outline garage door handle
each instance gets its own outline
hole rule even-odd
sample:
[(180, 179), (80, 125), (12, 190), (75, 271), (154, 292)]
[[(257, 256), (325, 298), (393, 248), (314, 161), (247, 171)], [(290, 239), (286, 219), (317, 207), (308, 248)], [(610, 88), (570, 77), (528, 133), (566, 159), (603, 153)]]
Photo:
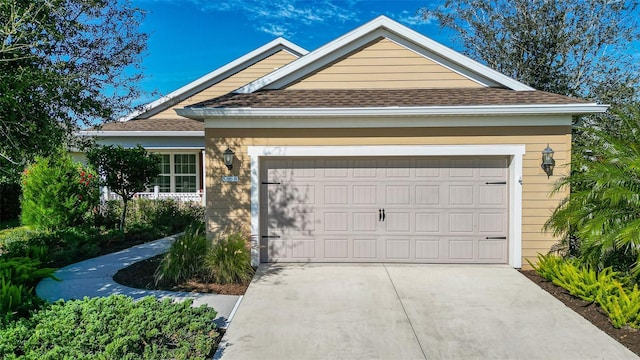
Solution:
[(378, 221), (382, 221), (382, 209), (379, 209), (379, 216)]
[(508, 183), (505, 181), (503, 182), (487, 182), (484, 184), (489, 185), (505, 185)]
[(486, 239), (506, 239), (506, 236), (502, 236), (500, 237), (486, 237)]
[(382, 209), (382, 221), (384, 222), (386, 217), (385, 213), (385, 209)]
[(279, 238), (282, 236), (272, 235), (265, 235), (261, 236), (261, 238)]

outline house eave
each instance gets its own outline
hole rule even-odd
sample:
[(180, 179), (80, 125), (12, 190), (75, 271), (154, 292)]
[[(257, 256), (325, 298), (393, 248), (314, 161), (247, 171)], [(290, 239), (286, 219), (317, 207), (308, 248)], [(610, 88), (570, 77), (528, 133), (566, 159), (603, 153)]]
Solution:
[(111, 131), (89, 130), (78, 131), (76, 135), (83, 136), (90, 136), (103, 138), (106, 137), (204, 137), (204, 131)]
[(178, 115), (197, 120), (203, 121), (208, 119), (225, 118), (290, 118), (361, 117), (374, 118), (430, 116), (485, 116), (496, 115), (500, 116), (509, 115), (579, 115), (605, 112), (609, 106), (593, 103), (578, 104), (514, 105), (450, 106), (406, 107), (377, 107), (355, 108), (190, 108), (176, 109)]

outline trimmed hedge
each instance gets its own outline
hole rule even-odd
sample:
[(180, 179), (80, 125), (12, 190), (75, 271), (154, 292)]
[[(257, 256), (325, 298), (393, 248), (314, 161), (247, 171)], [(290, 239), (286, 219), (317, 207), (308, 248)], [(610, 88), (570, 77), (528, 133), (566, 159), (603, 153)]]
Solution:
[(214, 322), (216, 310), (203, 306), (195, 308), (191, 307), (192, 301), (174, 303), (167, 299), (159, 301), (152, 297), (146, 297), (138, 301), (122, 295), (113, 295), (108, 297), (76, 300), (65, 302), (61, 301), (35, 313), (30, 319), (22, 319), (9, 325), (0, 331), (0, 358), (9, 359), (210, 359), (216, 350), (218, 335)]

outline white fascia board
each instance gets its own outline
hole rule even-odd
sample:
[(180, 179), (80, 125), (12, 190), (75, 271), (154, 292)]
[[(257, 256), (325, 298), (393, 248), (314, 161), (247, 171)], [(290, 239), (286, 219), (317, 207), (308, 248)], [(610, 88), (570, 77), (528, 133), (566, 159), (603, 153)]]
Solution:
[[(243, 127), (243, 123), (251, 127), (291, 127), (292, 118), (295, 118), (296, 126), (316, 128), (331, 127), (377, 127), (398, 127), (429, 126), (473, 126), (479, 122), (476, 117), (495, 116), (496, 126), (504, 126), (503, 122), (517, 123), (521, 126), (542, 125), (539, 116), (554, 115), (573, 115), (604, 112), (609, 106), (594, 104), (538, 105), (455, 106), (413, 107), (332, 108), (185, 108), (176, 110), (179, 115), (198, 120), (204, 120), (206, 128), (213, 127), (232, 128)], [(535, 115), (532, 123), (518, 121), (516, 116)], [(458, 123), (447, 117), (459, 116)], [(562, 124), (553, 123), (545, 125), (565, 125), (563, 119)], [(347, 117), (351, 121), (343, 121)], [(268, 121), (260, 120), (267, 117)]]
[(351, 128), (404, 128), (427, 127), (492, 127), (527, 126), (572, 126), (572, 115), (508, 115), (504, 116), (498, 115), (491, 116), (426, 116), (387, 117), (314, 117), (292, 118), (259, 118), (255, 117), (231, 118), (212, 118), (205, 120), (205, 128), (224, 129), (284, 129), (288, 128), (313, 129), (328, 128), (332, 129)]
[(286, 51), (295, 56), (300, 57), (305, 55), (309, 52), (301, 47), (283, 38), (280, 37), (211, 72), (184, 86), (144, 106), (141, 110), (135, 111), (119, 120), (120, 121), (127, 121), (142, 115), (148, 116), (152, 116), (166, 109), (172, 100), (180, 101), (194, 93), (212, 85), (218, 82), (281, 50)]
[[(502, 74), (465, 56), (418, 33), (384, 16), (381, 16), (325, 45), (299, 59), (236, 90), (239, 93), (249, 93), (262, 89), (278, 89), (342, 57), (379, 37), (393, 34), (397, 36), (391, 36), (395, 42), (406, 45), (405, 40), (415, 44), (411, 49), (422, 54), (429, 53), (433, 55), (435, 61), (453, 69), (458, 67), (469, 70), (460, 72), (464, 76), (474, 78), (485, 78), (495, 83), (517, 91), (531, 91), (535, 89)], [(417, 47), (426, 50), (418, 51)]]
[(204, 137), (204, 131), (105, 131), (85, 130), (77, 132), (77, 135), (82, 136), (110, 137), (197, 137), (201, 136)]

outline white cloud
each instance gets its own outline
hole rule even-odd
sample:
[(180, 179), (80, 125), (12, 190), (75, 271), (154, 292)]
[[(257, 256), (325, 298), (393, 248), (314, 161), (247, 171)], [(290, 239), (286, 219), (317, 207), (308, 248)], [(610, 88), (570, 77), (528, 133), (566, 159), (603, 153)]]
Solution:
[(268, 24), (270, 25), (264, 25), (257, 28), (258, 30), (272, 35), (278, 37), (282, 37), (286, 38), (291, 36), (291, 34), (285, 27), (273, 24)]
[(436, 18), (433, 16), (428, 14), (424, 18), (418, 11), (414, 12), (410, 12), (405, 10), (400, 13), (396, 15), (391, 15), (389, 16), (404, 24), (412, 26), (426, 25), (430, 25), (436, 22)]
[(357, 1), (323, 0), (314, 1), (306, 0), (223, 0), (214, 2), (199, 0), (191, 0), (204, 10), (226, 12), (231, 11), (244, 13), (249, 20), (256, 20), (258, 30), (278, 36), (293, 35), (300, 25), (310, 26), (330, 22), (339, 22), (358, 21), (358, 12), (355, 8)]

